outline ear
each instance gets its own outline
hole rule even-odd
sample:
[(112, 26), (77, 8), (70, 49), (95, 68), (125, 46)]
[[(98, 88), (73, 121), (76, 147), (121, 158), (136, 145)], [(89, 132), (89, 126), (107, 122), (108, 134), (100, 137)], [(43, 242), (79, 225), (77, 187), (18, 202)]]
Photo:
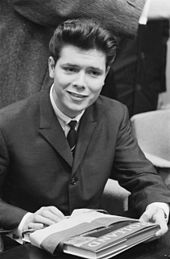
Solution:
[(106, 76), (107, 76), (110, 70), (110, 66), (108, 66), (106, 70)]
[(110, 66), (107, 66), (105, 75), (104, 82), (105, 83), (106, 78), (110, 70)]
[(48, 63), (49, 73), (50, 78), (54, 78), (55, 66), (55, 62), (53, 57), (51, 55), (48, 59)]

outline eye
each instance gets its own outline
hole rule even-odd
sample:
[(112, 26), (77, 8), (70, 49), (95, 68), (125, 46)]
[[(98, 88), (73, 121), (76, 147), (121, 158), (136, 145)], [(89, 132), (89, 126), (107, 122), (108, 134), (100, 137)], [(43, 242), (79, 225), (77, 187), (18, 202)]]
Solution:
[(100, 76), (102, 74), (101, 71), (95, 70), (89, 70), (88, 72), (91, 76), (96, 77)]
[(74, 73), (78, 72), (78, 68), (70, 66), (63, 66), (62, 68), (65, 72), (70, 73)]

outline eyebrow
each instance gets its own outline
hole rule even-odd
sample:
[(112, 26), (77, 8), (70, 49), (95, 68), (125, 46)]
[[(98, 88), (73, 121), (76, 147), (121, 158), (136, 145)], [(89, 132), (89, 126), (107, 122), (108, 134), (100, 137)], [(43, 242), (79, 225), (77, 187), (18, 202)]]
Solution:
[[(64, 66), (68, 66), (76, 68), (80, 68), (81, 66), (70, 63), (61, 64)], [(99, 72), (103, 72), (103, 70), (97, 67), (91, 66), (87, 68), (90, 69), (95, 70)]]
[(97, 67), (90, 67), (88, 68), (102, 73), (103, 73), (103, 70)]

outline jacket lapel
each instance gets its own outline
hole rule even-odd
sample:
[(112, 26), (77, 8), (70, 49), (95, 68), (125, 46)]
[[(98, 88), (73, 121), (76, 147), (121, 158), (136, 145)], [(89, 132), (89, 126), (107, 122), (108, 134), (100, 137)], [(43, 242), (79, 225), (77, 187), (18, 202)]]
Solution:
[(78, 135), (78, 139), (76, 147), (74, 159), (72, 173), (73, 174), (75, 173), (78, 167), (82, 161), (83, 159), (88, 146), (90, 143), (93, 133), (94, 133), (97, 122), (94, 118), (92, 110), (93, 110), (92, 107), (89, 107), (85, 112), (82, 118), (79, 126)]
[(49, 143), (63, 158), (72, 168), (73, 159), (72, 154), (70, 150), (70, 148), (66, 139), (63, 131), (50, 103), (49, 93), (46, 90), (41, 96), (40, 94), (40, 126), (39, 131), (40, 133)]

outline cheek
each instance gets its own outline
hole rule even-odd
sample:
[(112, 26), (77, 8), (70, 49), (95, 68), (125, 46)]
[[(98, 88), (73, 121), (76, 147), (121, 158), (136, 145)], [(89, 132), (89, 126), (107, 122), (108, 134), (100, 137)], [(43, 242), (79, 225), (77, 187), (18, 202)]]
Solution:
[(93, 80), (91, 80), (90, 85), (90, 87), (89, 87), (92, 93), (97, 94), (101, 92), (99, 91), (101, 91), (104, 84), (104, 79), (102, 78), (100, 79), (95, 80), (97, 79)]
[(69, 77), (61, 73), (59, 74), (55, 74), (55, 82), (62, 88), (68, 87), (67, 86), (70, 82), (71, 81)]

